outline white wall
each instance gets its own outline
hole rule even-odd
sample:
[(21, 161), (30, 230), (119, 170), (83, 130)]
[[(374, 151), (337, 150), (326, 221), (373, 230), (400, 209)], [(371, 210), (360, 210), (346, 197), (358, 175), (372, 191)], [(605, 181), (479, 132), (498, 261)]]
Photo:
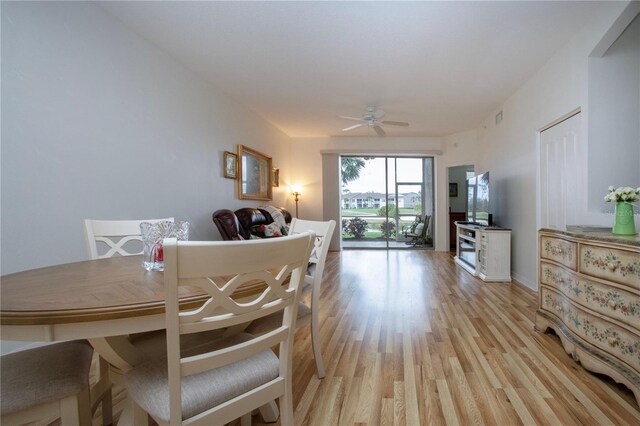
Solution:
[[(589, 210), (611, 213), (613, 205), (602, 201), (609, 185), (640, 187), (640, 17), (631, 24), (602, 57), (589, 57), (589, 75), (588, 79), (589, 97), (589, 145), (588, 156)], [(605, 158), (607, 165), (602, 165)]]
[[(536, 136), (538, 131), (548, 124), (579, 107), (583, 108), (583, 123), (588, 122), (588, 55), (627, 4), (621, 2), (609, 16), (594, 17), (594, 22), (586, 27), (566, 46), (562, 49), (496, 111), (503, 109), (503, 121), (496, 127), (493, 114), (486, 119), (479, 131), (479, 141), (485, 154), (476, 168), (477, 173), (488, 169), (491, 173), (491, 201), (496, 221), (500, 226), (512, 228), (512, 274), (514, 278), (533, 289), (537, 288), (536, 261), (537, 257), (536, 200), (536, 176), (538, 152)], [(612, 148), (618, 142), (610, 141)], [(583, 188), (585, 199), (588, 193)], [(587, 135), (586, 129), (581, 134)], [(589, 143), (585, 137), (584, 143)]]
[[(58, 3), (2, 2), (2, 128), (1, 189), (2, 239), (1, 274), (33, 268), (87, 259), (82, 223), (83, 218), (126, 219), (174, 216), (192, 223), (192, 239), (218, 239), (219, 235), (211, 219), (212, 212), (220, 208), (238, 208), (262, 203), (237, 200), (235, 181), (222, 178), (222, 155), (224, 150), (235, 152), (240, 143), (271, 155), (286, 182), (290, 167), (290, 139), (276, 128), (226, 96), (172, 58), (131, 31), (96, 5), (89, 3)], [(274, 188), (274, 204), (292, 207), (286, 188)]]

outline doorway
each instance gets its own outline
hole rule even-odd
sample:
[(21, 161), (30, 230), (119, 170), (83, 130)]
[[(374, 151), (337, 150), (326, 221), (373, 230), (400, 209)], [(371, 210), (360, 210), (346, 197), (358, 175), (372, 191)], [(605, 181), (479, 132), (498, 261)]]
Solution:
[(475, 170), (474, 165), (459, 165), (461, 166), (450, 167), (447, 169), (448, 173), (449, 193), (449, 207), (448, 218), (449, 240), (450, 251), (456, 251), (457, 231), (455, 221), (465, 221), (467, 216), (467, 206), (468, 202), (467, 195), (467, 180), (474, 176)]
[(433, 157), (361, 156), (340, 156), (342, 189), (340, 198), (341, 216), (341, 239), (343, 248), (402, 249), (421, 248), (419, 249), (433, 248), (433, 228), (434, 194)]

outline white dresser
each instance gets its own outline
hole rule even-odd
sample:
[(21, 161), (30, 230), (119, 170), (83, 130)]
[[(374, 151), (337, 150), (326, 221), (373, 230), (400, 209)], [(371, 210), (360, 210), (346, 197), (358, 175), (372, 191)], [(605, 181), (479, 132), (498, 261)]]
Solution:
[(551, 327), (559, 335), (564, 349), (589, 370), (607, 375), (631, 389), (640, 405), (640, 238), (615, 236), (609, 233), (569, 232), (542, 228), (539, 232), (539, 307), (536, 316), (536, 330), (544, 332)]

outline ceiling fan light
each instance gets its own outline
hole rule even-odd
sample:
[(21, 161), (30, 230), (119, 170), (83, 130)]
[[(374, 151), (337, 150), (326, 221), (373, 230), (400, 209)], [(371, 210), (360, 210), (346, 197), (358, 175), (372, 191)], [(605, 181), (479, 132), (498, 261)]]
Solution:
[(372, 126), (378, 136), (386, 136), (386, 133), (381, 126), (386, 125), (405, 127), (409, 127), (409, 123), (396, 121), (380, 121), (381, 117), (385, 115), (385, 112), (375, 106), (368, 106), (366, 111), (361, 118), (350, 116), (340, 115), (336, 116), (341, 119), (353, 120), (354, 121), (358, 121), (361, 123), (351, 126), (342, 129), (343, 133), (366, 125), (368, 130), (367, 134), (369, 134), (369, 130)]

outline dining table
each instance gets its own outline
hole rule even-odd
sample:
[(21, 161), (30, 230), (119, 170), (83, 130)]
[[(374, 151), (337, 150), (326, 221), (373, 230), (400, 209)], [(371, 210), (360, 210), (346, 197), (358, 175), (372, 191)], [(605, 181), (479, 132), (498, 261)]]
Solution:
[[(0, 331), (3, 340), (47, 342), (87, 339), (98, 353), (109, 365), (92, 389), (92, 403), (110, 388), (112, 383), (121, 383), (121, 374), (143, 360), (144, 356), (129, 339), (130, 335), (165, 329), (165, 311), (164, 274), (160, 271), (147, 271), (142, 266), (142, 256), (135, 255), (83, 261), (46, 267), (0, 276)], [(180, 287), (179, 301), (181, 310), (195, 308), (203, 304), (210, 296), (197, 287)], [(235, 299), (245, 299), (262, 292), (267, 285), (259, 279), (242, 284), (231, 296)]]

